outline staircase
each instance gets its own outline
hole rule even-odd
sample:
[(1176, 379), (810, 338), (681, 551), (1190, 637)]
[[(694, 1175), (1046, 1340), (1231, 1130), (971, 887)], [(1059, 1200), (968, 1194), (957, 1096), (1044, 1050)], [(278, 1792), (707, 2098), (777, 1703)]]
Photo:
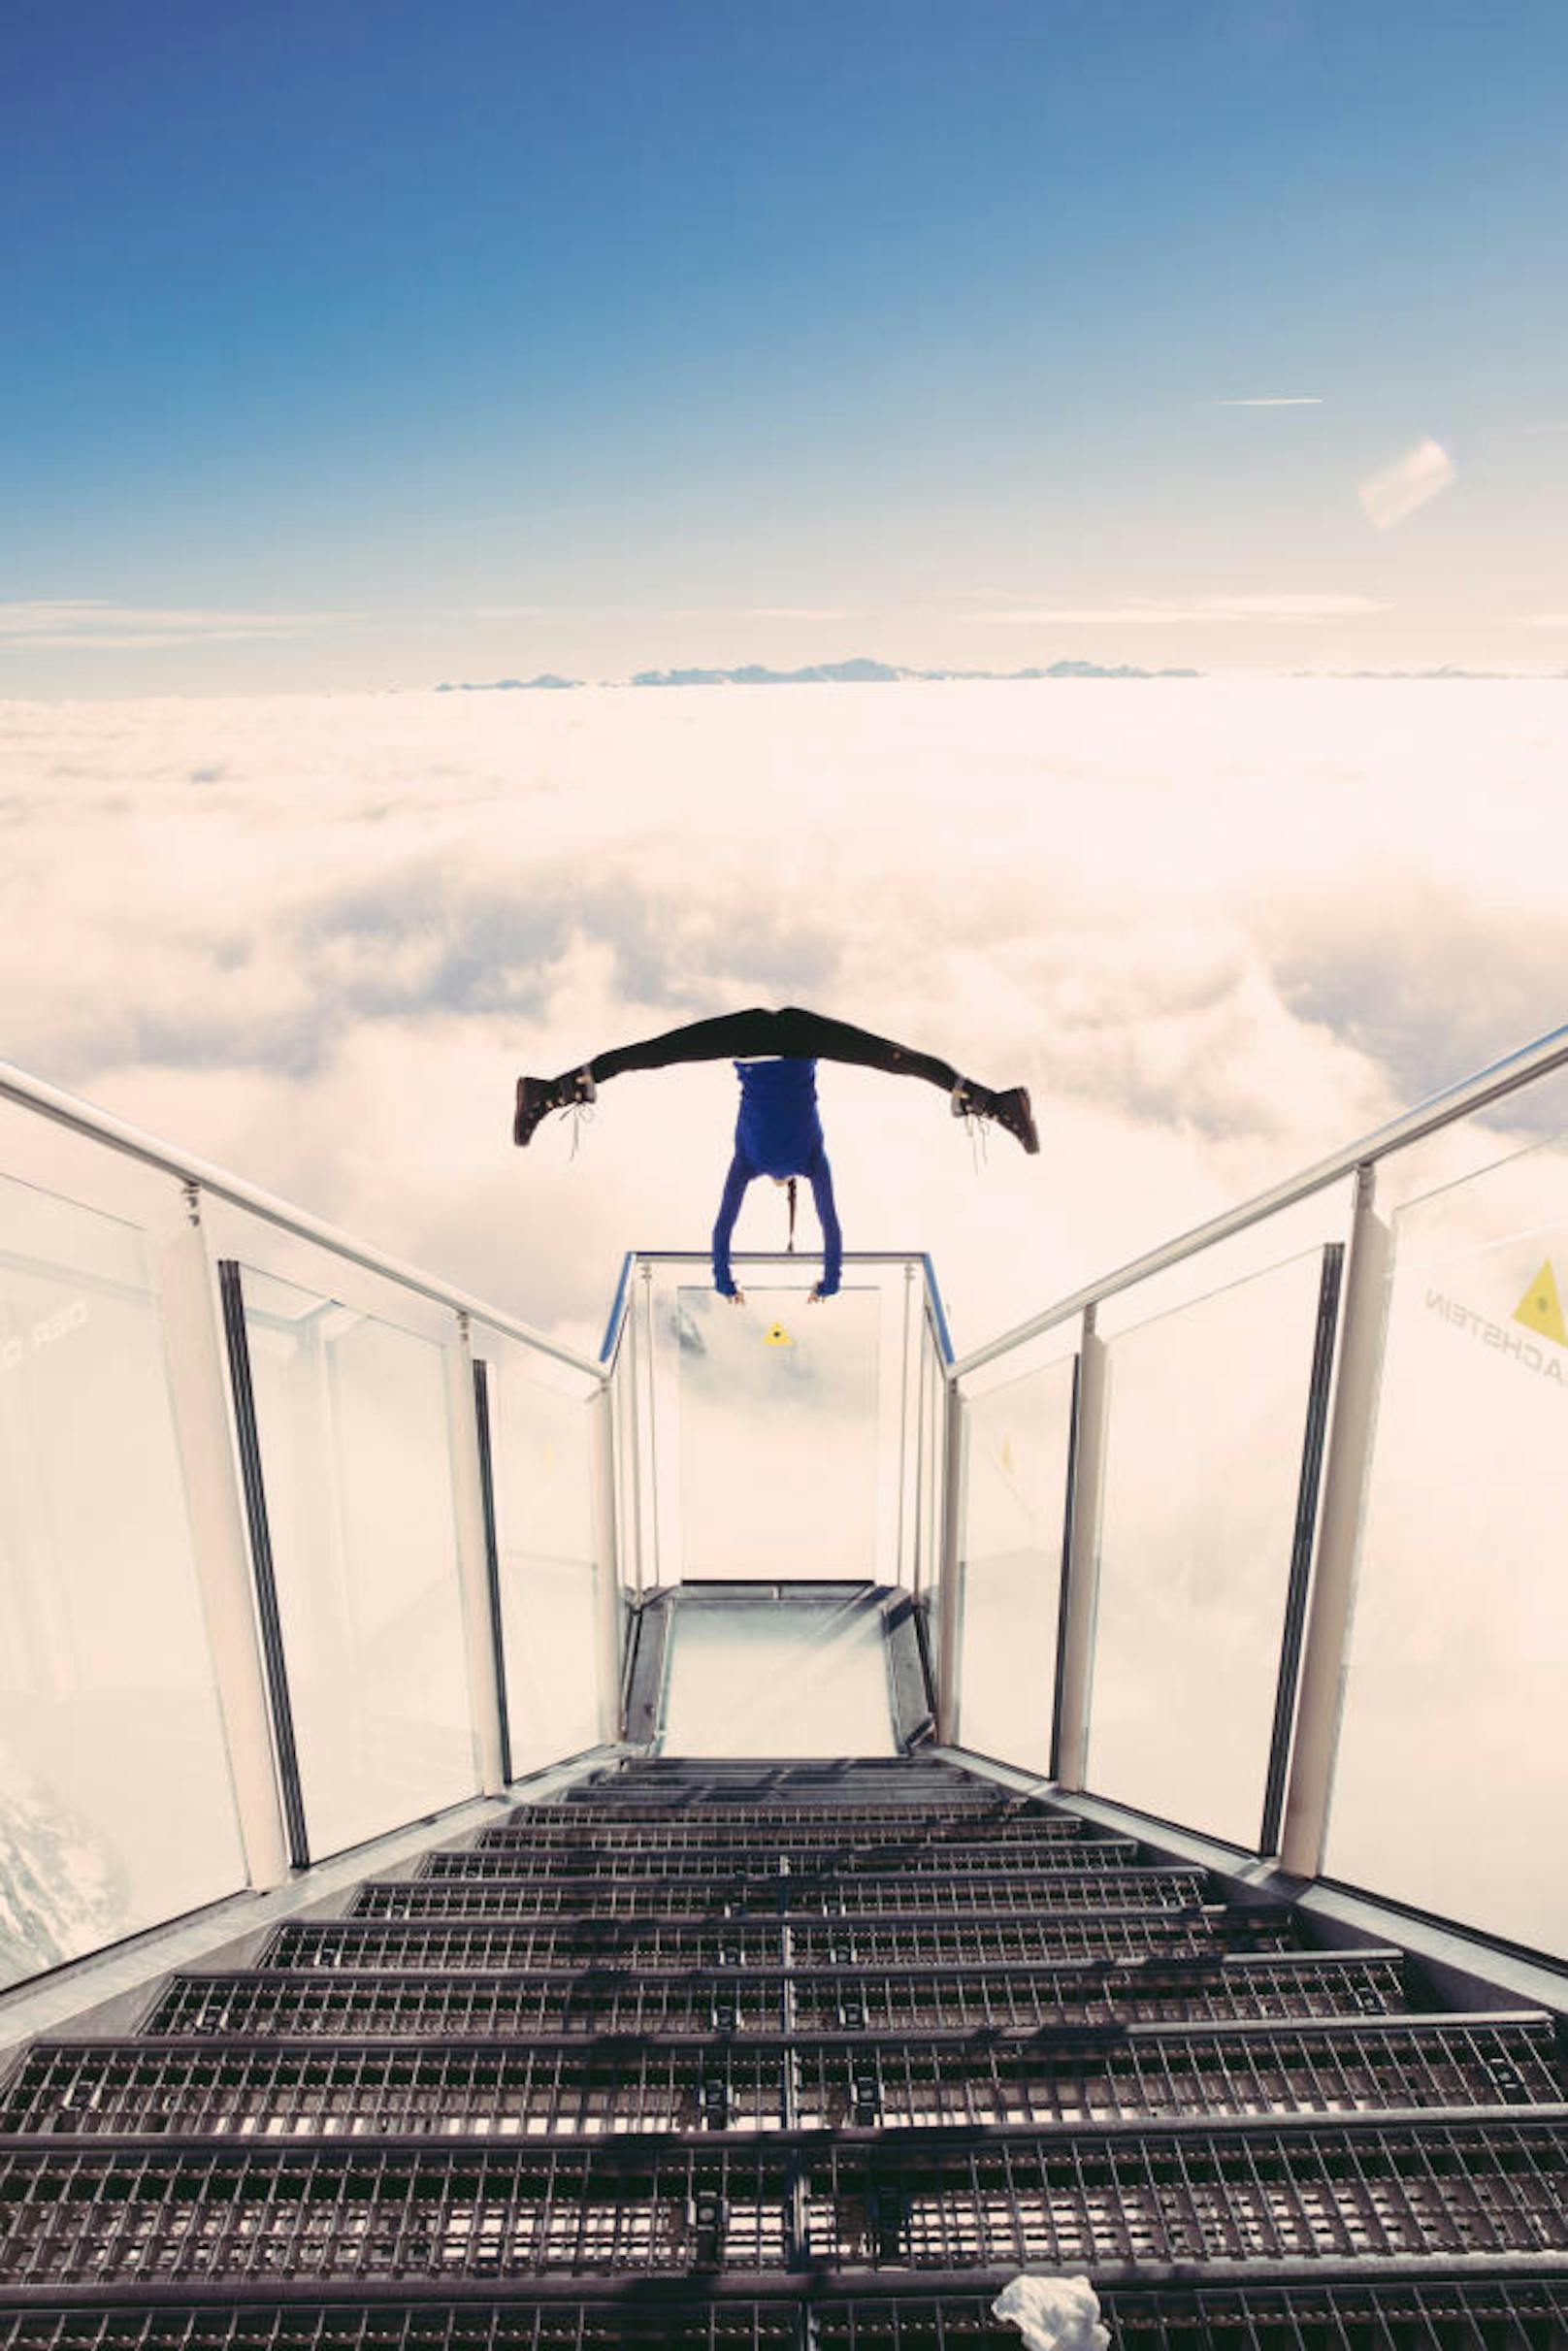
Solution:
[(462, 1847), (429, 1852), (411, 1879), (362, 1883), (336, 1914), (285, 1921), (251, 1964), (163, 1978), (130, 2038), (35, 2041), (0, 2086), (0, 2347), (483, 2351), (630, 2344), (917, 2351), (1020, 2343), (988, 2305), (1019, 2269), (1089, 2274), (1118, 2351), (1560, 2351), (1568, 2342), (1564, 2054), (1550, 2015), (1511, 2008), (1445, 2014), (1417, 1964), (1393, 1945), (1314, 1948), (1302, 1916), (955, 1765), (922, 1757), (839, 1763), (628, 1761), (502, 1813)]

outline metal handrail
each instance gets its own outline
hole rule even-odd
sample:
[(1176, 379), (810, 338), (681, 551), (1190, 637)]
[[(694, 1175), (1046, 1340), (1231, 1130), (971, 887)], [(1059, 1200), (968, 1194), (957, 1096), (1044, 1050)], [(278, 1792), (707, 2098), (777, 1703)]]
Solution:
[(8, 1099), (288, 1232), (321, 1246), (344, 1261), (390, 1280), (439, 1305), (467, 1316), (602, 1383), (605, 1375), (600, 1365), (495, 1307), (399, 1259), (359, 1243), (335, 1226), (202, 1159), (164, 1143), (136, 1127), (29, 1074), (8, 1062), (0, 1061), (0, 1098)]
[[(652, 1249), (628, 1251), (624, 1257), (600, 1355), (601, 1372), (607, 1373), (614, 1369), (630, 1306), (632, 1273), (636, 1264), (708, 1264), (711, 1260), (710, 1251)], [(952, 1344), (933, 1261), (927, 1251), (852, 1250), (843, 1252), (843, 1265), (917, 1263), (923, 1268), (925, 1302), (945, 1371), (953, 1362)], [(787, 1262), (791, 1257), (803, 1264), (822, 1260), (822, 1250), (784, 1251), (734, 1251), (732, 1264)]]
[(1297, 1174), (1080, 1289), (949, 1366), (948, 1379), (958, 1381), (1109, 1298), (1258, 1224), (1364, 1167), (1509, 1094), (1534, 1079), (1568, 1064), (1568, 1026), (1563, 1026), (1446, 1090)]

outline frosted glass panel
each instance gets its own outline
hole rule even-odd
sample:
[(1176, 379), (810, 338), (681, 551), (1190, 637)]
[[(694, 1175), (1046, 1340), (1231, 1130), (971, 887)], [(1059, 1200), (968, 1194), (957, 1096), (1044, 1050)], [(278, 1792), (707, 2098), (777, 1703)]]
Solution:
[(0, 1983), (11, 1982), (242, 1888), (245, 1877), (185, 1514), (157, 1310), (141, 1234), (114, 1219), (0, 1177)]
[(786, 1593), (775, 1599), (759, 1593), (740, 1596), (728, 1606), (715, 1597), (680, 1598), (671, 1625), (661, 1751), (673, 1755), (866, 1756), (896, 1753), (880, 1605), (873, 1600)]
[(879, 1291), (849, 1290), (816, 1305), (800, 1288), (746, 1288), (746, 1305), (735, 1307), (710, 1290), (681, 1287), (675, 1296), (683, 1574), (697, 1579), (866, 1577), (876, 1565), (879, 1484), (878, 1405), (882, 1306)]
[(511, 1764), (517, 1774), (592, 1747), (601, 1737), (595, 1577), (592, 1549), (592, 1424), (588, 1402), (525, 1376), (510, 1353), (487, 1365), (498, 1555)]
[(1568, 1157), (1560, 1143), (1528, 1154), (1404, 1209), (1394, 1220), (1395, 1258), (1370, 1489), (1362, 1536), (1326, 1864), (1331, 1875), (1538, 1948), (1568, 1957), (1568, 1870), (1563, 1863), (1568, 1777), (1564, 1717), (1568, 1649)]
[(965, 1747), (1043, 1774), (1049, 1771), (1061, 1577), (1071, 1433), (1073, 1362), (1069, 1357), (991, 1391), (966, 1405), (966, 1466), (959, 1740)]
[(1316, 1251), (1116, 1337), (1109, 1345), (1109, 1413), (1087, 1778), (1094, 1792), (1244, 1845), (1256, 1846), (1260, 1830), (1300, 1477), (1323, 1260)]
[(441, 1350), (426, 1340), (270, 1277), (246, 1271), (243, 1284), (263, 1474), (311, 1856), (328, 1854), (469, 1796), (477, 1786), (460, 1614), (447, 1410)]

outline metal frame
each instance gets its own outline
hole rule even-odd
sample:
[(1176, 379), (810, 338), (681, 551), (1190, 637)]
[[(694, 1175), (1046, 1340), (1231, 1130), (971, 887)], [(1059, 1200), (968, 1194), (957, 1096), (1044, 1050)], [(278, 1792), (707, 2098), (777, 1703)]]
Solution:
[(1037, 1315), (955, 1362), (951, 1376), (961, 1380), (1004, 1354), (1098, 1304), (1351, 1176), (1371, 1168), (1381, 1159), (1514, 1093), (1536, 1078), (1568, 1064), (1568, 1029), (1565, 1025), (1396, 1118), (1372, 1133), (1262, 1192), (1073, 1292)]
[(482, 1518), (485, 1576), (498, 1719), (500, 1767), (503, 1785), (513, 1780), (510, 1744), (494, 1483), (488, 1362), (476, 1357), (472, 1362), (476, 1453)]
[(290, 1861), (275, 1750), (267, 1663), (257, 1620), (246, 1523), (246, 1503), (234, 1438), (212, 1269), (197, 1191), (189, 1187), (186, 1227), (158, 1253), (159, 1299), (194, 1566), (201, 1594), (249, 1887), (262, 1893), (287, 1882)]
[[(670, 1433), (660, 1413), (661, 1381), (654, 1341), (654, 1284), (665, 1269), (678, 1285), (678, 1269), (709, 1267), (710, 1252), (637, 1248), (622, 1258), (601, 1353), (601, 1375), (615, 1396), (615, 1452), (620, 1483), (617, 1521), (623, 1570), (637, 1596), (662, 1588), (679, 1573), (678, 1565), (664, 1566), (672, 1524), (660, 1500), (660, 1461)], [(944, 1398), (953, 1351), (934, 1269), (927, 1252), (854, 1250), (843, 1255), (846, 1277), (855, 1267), (905, 1270), (901, 1306), (885, 1287), (877, 1291), (883, 1315), (878, 1345), (890, 1338), (889, 1317), (902, 1314), (902, 1350), (894, 1397), (898, 1419), (897, 1462), (877, 1477), (879, 1554), (910, 1588), (918, 1588), (916, 1550), (923, 1526), (926, 1430), (924, 1390), (929, 1344)], [(760, 1250), (735, 1253), (734, 1266), (803, 1268), (821, 1260), (821, 1252)], [(918, 1280), (922, 1291), (919, 1315), (909, 1309), (910, 1290)]]
[(1316, 1878), (1322, 1870), (1340, 1717), (1356, 1554), (1369, 1476), (1392, 1247), (1391, 1227), (1376, 1211), (1376, 1169), (1370, 1162), (1358, 1170), (1346, 1288), (1339, 1378), (1324, 1475), (1318, 1554), (1301, 1671), (1294, 1744), (1285, 1798), (1281, 1862), (1293, 1875)]
[(1076, 1353), (1072, 1359), (1072, 1381), (1066, 1475), (1064, 1488), (1062, 1540), (1059, 1583), (1056, 1660), (1053, 1679), (1052, 1720), (1048, 1771), (1053, 1781), (1059, 1778), (1061, 1766), (1061, 1735), (1071, 1583), (1071, 1542), (1076, 1508), (1080, 1400), (1082, 1382), (1082, 1356)]
[(447, 1392), (460, 1610), (475, 1754), (481, 1793), (501, 1794), (510, 1777), (495, 1548), (495, 1518), (488, 1432), (477, 1420), (480, 1391), (468, 1316), (459, 1314), (456, 1330), (442, 1349)]
[(245, 1326), (242, 1272), (237, 1260), (221, 1259), (218, 1268), (230, 1375), (230, 1386), (245, 1503), (257, 1608), (270, 1689), (274, 1743), (291, 1862), (296, 1869), (309, 1868), (310, 1856), (265, 1493), (264, 1477)]
[(339, 1228), (198, 1158), (174, 1149), (130, 1124), (31, 1076), (10, 1062), (0, 1061), (0, 1095), (166, 1174), (214, 1199), (220, 1199), (368, 1271), (381, 1275), (438, 1304), (487, 1322), (514, 1338), (600, 1381), (604, 1376), (602, 1366), (509, 1316), (387, 1254), (366, 1247)]
[(1083, 1787), (1094, 1656), (1108, 1415), (1108, 1351), (1097, 1331), (1094, 1305), (1085, 1308), (1074, 1383), (1074, 1415), (1070, 1453), (1072, 1467), (1069, 1513), (1065, 1533), (1066, 1566), (1057, 1667), (1057, 1702), (1052, 1738), (1055, 1777), (1065, 1791)]
[[(1377, 1167), (1382, 1160), (1568, 1064), (1568, 1027), (1564, 1025), (1280, 1184), (1098, 1279), (948, 1366), (949, 1392), (959, 1394), (967, 1377), (1079, 1316), (1083, 1328), (1073, 1423), (1071, 1493), (1066, 1524), (1067, 1566), (1052, 1748), (1052, 1776), (1064, 1791), (1080, 1792), (1084, 1783), (1105, 1432), (1102, 1344), (1094, 1330), (1100, 1304), (1353, 1176), (1356, 1180), (1349, 1262), (1341, 1287), (1337, 1373), (1327, 1284), (1342, 1282), (1330, 1244), (1320, 1306), (1259, 1845), (1261, 1855), (1279, 1847), (1282, 1870), (1311, 1879), (1322, 1873), (1340, 1715), (1358, 1535), (1369, 1478), (1391, 1252), (1391, 1226), (1376, 1210)], [(956, 1703), (939, 1717), (944, 1745), (956, 1739)], [(949, 1546), (955, 1562), (962, 1548), (962, 1526)]]
[(1344, 1249), (1337, 1242), (1324, 1248), (1304, 1439), (1268, 1768), (1258, 1849), (1263, 1855), (1277, 1850), (1283, 1812), (1300, 1658), (1318, 1517), (1319, 1498), (1338, 1320)]

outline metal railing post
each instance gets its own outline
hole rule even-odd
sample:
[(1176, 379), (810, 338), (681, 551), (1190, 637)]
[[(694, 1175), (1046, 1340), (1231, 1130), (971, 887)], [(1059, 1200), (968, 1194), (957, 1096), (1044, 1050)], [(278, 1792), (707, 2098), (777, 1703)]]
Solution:
[(485, 1795), (500, 1795), (506, 1785), (506, 1752), (496, 1614), (491, 1585), (486, 1504), (471, 1325), (467, 1312), (458, 1310), (455, 1332), (443, 1349), (450, 1430), (461, 1614), (476, 1761), (481, 1790)]
[(941, 1549), (938, 1568), (939, 1644), (936, 1740), (939, 1745), (957, 1745), (959, 1722), (960, 1653), (962, 1638), (962, 1593), (965, 1469), (965, 1403), (955, 1379), (944, 1380), (945, 1410)]
[(1339, 1368), (1323, 1479), (1319, 1539), (1302, 1664), (1293, 1747), (1286, 1794), (1280, 1858), (1284, 1871), (1307, 1878), (1322, 1871), (1345, 1674), (1356, 1551), (1371, 1457), (1391, 1244), (1390, 1226), (1376, 1211), (1376, 1168), (1370, 1161), (1358, 1167), (1344, 1305)]
[(601, 1737), (608, 1743), (622, 1737), (622, 1611), (617, 1524), (613, 1403), (607, 1383), (588, 1401), (591, 1417), (592, 1538), (597, 1604)]
[(273, 1748), (271, 1706), (252, 1586), (245, 1504), (229, 1420), (225, 1355), (213, 1299), (213, 1277), (196, 1185), (183, 1188), (189, 1216), (185, 1228), (158, 1252), (157, 1272), (172, 1401), (196, 1569), (232, 1776), (237, 1814), (249, 1884), (257, 1892), (286, 1883), (290, 1869), (288, 1843)]
[(1107, 1421), (1107, 1345), (1096, 1333), (1094, 1306), (1084, 1310), (1076, 1388), (1071, 1515), (1067, 1550), (1067, 1589), (1058, 1679), (1059, 1702), (1053, 1739), (1060, 1786), (1067, 1792), (1084, 1789), (1096, 1611)]

